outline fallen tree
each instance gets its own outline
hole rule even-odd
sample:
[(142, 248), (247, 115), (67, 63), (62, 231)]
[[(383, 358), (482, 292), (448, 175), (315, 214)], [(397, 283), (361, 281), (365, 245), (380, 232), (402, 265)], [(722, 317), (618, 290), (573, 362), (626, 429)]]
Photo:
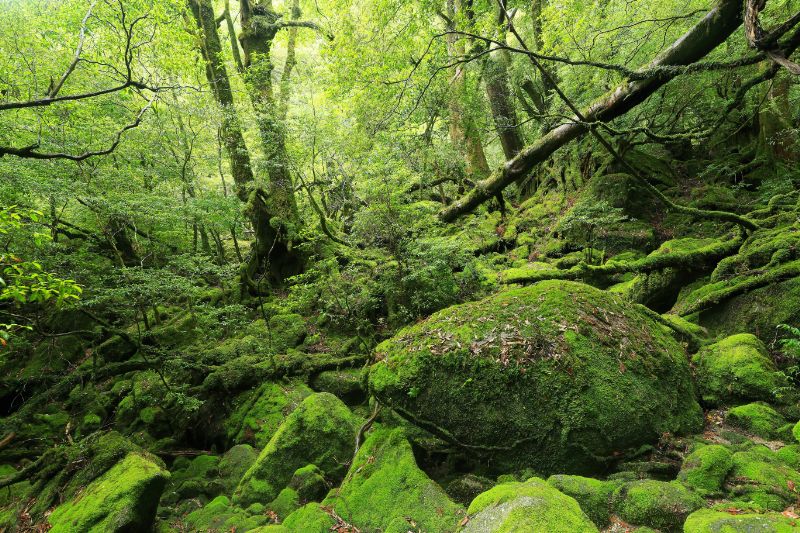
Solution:
[[(485, 201), (493, 197), (510, 184), (526, 178), (534, 167), (543, 162), (561, 147), (589, 132), (591, 127), (585, 123), (608, 122), (621, 116), (642, 102), (680, 73), (676, 70), (660, 69), (650, 78), (635, 81), (628, 79), (581, 111), (583, 119), (560, 125), (550, 131), (533, 144), (526, 147), (513, 158), (505, 163), (486, 179), (481, 181), (465, 196), (443, 209), (438, 216), (444, 221), (449, 222), (471, 211)], [(657, 67), (688, 65), (704, 57), (727, 39), (742, 23), (742, 0), (722, 0), (704, 16), (704, 17), (649, 64), (640, 70), (651, 70)]]
[(744, 241), (744, 235), (740, 232), (738, 237), (724, 239), (695, 250), (687, 251), (679, 251), (663, 254), (653, 254), (637, 261), (610, 261), (601, 265), (592, 265), (582, 262), (569, 269), (561, 270), (533, 270), (517, 269), (502, 276), (500, 281), (507, 284), (514, 283), (534, 283), (539, 281), (555, 279), (562, 280), (584, 280), (610, 276), (617, 274), (632, 273), (641, 274), (671, 268), (681, 268), (686, 269), (706, 267), (717, 263), (725, 257), (735, 254), (739, 249)]

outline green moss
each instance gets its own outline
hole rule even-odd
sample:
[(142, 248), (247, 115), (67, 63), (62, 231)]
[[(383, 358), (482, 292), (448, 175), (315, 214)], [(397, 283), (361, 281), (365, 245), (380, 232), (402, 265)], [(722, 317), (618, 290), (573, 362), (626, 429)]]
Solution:
[(291, 313), (289, 314), (280, 314), (270, 317), (266, 334), (272, 349), (275, 353), (282, 353), (289, 349), (297, 346), (302, 343), (307, 331), (305, 321), (301, 315)]
[(302, 503), (322, 500), (327, 492), (329, 485), (325, 478), (325, 473), (315, 465), (308, 465), (298, 469), (294, 473), (288, 487), (296, 491)]
[(800, 521), (783, 515), (779, 513), (733, 513), (708, 509), (701, 509), (690, 514), (685, 522), (684, 533), (748, 533), (755, 532), (788, 533), (800, 530)]
[(221, 459), (218, 466), (219, 478), (223, 486), (226, 493), (232, 493), (235, 489), (242, 477), (253, 464), (258, 456), (258, 452), (250, 445), (243, 444), (234, 446), (225, 453)]
[(253, 514), (232, 504), (226, 496), (219, 496), (201, 508), (189, 514), (185, 519), (186, 523), (191, 526), (193, 531), (204, 532), (213, 532), (222, 531), (234, 533), (238, 533), (251, 530), (267, 523), (268, 517), (261, 513)]
[(273, 501), (266, 505), (266, 508), (273, 512), (277, 515), (279, 520), (285, 519), (287, 517), (296, 510), (301, 507), (301, 501), (297, 491), (288, 487), (283, 489)]
[(733, 467), (728, 478), (727, 483), (732, 494), (753, 502), (767, 509), (782, 510), (792, 502), (796, 500), (797, 494), (790, 488), (794, 486), (800, 486), (800, 474), (782, 461), (781, 457), (764, 446), (759, 445), (733, 455)]
[(796, 470), (800, 470), (800, 445), (796, 444), (791, 444), (781, 448), (775, 452), (777, 457), (785, 464)]
[(532, 478), (527, 481), (506, 483), (499, 485), (476, 497), (468, 509), (469, 520), (459, 532), (464, 533), (525, 532), (544, 531), (556, 533), (590, 532), (598, 530), (574, 499), (560, 492), (539, 478)]
[(512, 268), (504, 270), (499, 274), (499, 279), (503, 282), (509, 284), (517, 282), (519, 280), (527, 280), (531, 271), (535, 271), (539, 272), (550, 271), (554, 272), (557, 270), (552, 264), (541, 262), (530, 262), (519, 268)]
[(364, 393), (360, 370), (356, 369), (346, 369), (344, 370), (336, 370), (324, 371), (315, 376), (311, 382), (313, 389), (320, 392), (328, 392), (335, 395), (350, 405), (364, 400)]
[(304, 383), (296, 381), (282, 383), (278, 382), (269, 382), (265, 383), (255, 391), (242, 394), (237, 400), (237, 406), (231, 416), (227, 418), (225, 423), (229, 439), (236, 444), (250, 444), (261, 450), (293, 410), (312, 392)]
[(613, 492), (619, 486), (621, 482), (605, 481), (578, 476), (566, 475), (554, 475), (547, 479), (548, 483), (563, 493), (575, 499), (586, 514), (597, 526), (604, 527), (609, 523), (610, 503)]
[(317, 393), (308, 397), (291, 413), (273, 436), (250, 469), (245, 473), (236, 490), (234, 498), (238, 504), (272, 501), (291, 480), (293, 474), (298, 468), (315, 463), (334, 480), (343, 474), (344, 466), (352, 455), (355, 438), (356, 423), (348, 408), (334, 396), (328, 393)]
[(626, 483), (616, 491), (613, 497), (613, 507), (616, 514), (625, 521), (635, 524), (647, 526), (664, 531), (679, 531), (688, 515), (704, 505), (705, 501), (678, 482), (667, 482), (651, 480), (640, 480)]
[(282, 524), (286, 531), (309, 533), (329, 533), (336, 522), (329, 514), (322, 509), (320, 504), (316, 503), (309, 503), (291, 514), (286, 519)]
[(726, 415), (726, 422), (733, 426), (740, 428), (762, 438), (769, 439), (781, 439), (788, 438), (787, 431), (781, 431), (786, 425), (786, 420), (776, 411), (766, 403), (756, 402), (731, 408)]
[(743, 244), (738, 254), (724, 259), (718, 264), (712, 275), (712, 281), (719, 281), (735, 277), (765, 266), (774, 265), (779, 261), (774, 260), (776, 252), (784, 253), (780, 258), (780, 262), (787, 262), (798, 258), (798, 250), (800, 250), (800, 232), (795, 228), (780, 227), (773, 229), (764, 229), (754, 232)]
[(714, 496), (721, 492), (725, 478), (733, 466), (732, 452), (722, 445), (710, 445), (700, 447), (687, 456), (677, 479), (702, 495)]
[(751, 334), (738, 334), (726, 338), (701, 350), (693, 358), (699, 391), (705, 403), (713, 406), (735, 402), (765, 400), (771, 399), (775, 390), (786, 385), (786, 380), (783, 374), (778, 372), (767, 353), (766, 348), (758, 338)]
[(79, 531), (93, 532), (128, 531), (144, 531), (152, 527), (159, 498), (169, 474), (156, 464), (136, 453), (130, 453), (120, 462), (99, 478), (94, 481), (77, 497), (57, 507), (48, 517), (53, 533), (69, 533)]
[[(712, 335), (728, 335), (743, 332), (749, 332), (768, 342), (773, 341), (776, 326), (782, 323), (795, 324), (800, 323), (800, 279), (795, 278), (748, 291), (743, 294), (722, 300), (716, 307), (700, 313), (699, 323), (708, 328)], [(735, 286), (751, 278), (748, 276), (742, 276), (707, 285), (689, 295), (685, 304), (689, 304), (714, 291)], [(776, 269), (768, 269), (768, 273)]]
[[(689, 263), (685, 268), (665, 268), (661, 270), (637, 275), (626, 293), (632, 301), (645, 305), (661, 312), (668, 310), (674, 302), (681, 287), (696, 278), (702, 273), (702, 269), (693, 268)], [(715, 239), (680, 238), (668, 241), (664, 243), (656, 250), (647, 257), (680, 253), (688, 254), (718, 245), (720, 241)]]
[(402, 429), (379, 428), (375, 430), (367, 439), (357, 453), (341, 487), (333, 492), (323, 501), (323, 505), (333, 507), (338, 514), (360, 529), (367, 531), (405, 531), (411, 528), (412, 521), (420, 530), (452, 533), (463, 516), (463, 508), (449, 500), (445, 492), (422, 471), (418, 468), (410, 445)]
[(619, 296), (576, 282), (549, 281), (518, 289), (507, 290), (480, 301), (448, 308), (402, 331), (375, 349), (377, 361), (369, 371), (369, 388), (378, 399), (418, 425), (446, 439), (469, 446), (477, 453), (491, 454), (493, 467), (501, 472), (517, 471), (529, 466), (542, 473), (595, 473), (619, 457), (619, 452), (658, 440), (664, 432), (683, 433), (701, 429), (702, 421), (685, 355), (673, 337), (651, 318)]
[(446, 488), (446, 492), (453, 500), (466, 506), (479, 494), (488, 490), (496, 484), (492, 480), (473, 474), (466, 474), (455, 479), (448, 484)]

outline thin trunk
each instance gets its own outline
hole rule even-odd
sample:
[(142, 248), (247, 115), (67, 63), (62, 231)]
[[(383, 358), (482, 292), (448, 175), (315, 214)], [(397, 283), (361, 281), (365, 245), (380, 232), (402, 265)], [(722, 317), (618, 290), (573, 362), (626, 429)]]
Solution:
[(508, 52), (504, 50), (494, 50), (486, 63), (486, 91), (494, 122), (506, 160), (510, 160), (525, 146), (519, 129), (517, 116), (511, 96), (508, 67)]
[[(459, 64), (454, 67), (454, 72), (451, 82), (449, 103), (450, 117), (449, 130), (451, 142), (456, 150), (460, 151), (465, 160), (467, 177), (474, 181), (485, 178), (491, 172), (484, 152), (477, 125), (469, 110), (464, 107), (464, 103), (467, 99), (467, 75), (464, 64)], [(465, 54), (465, 42), (463, 37), (450, 33), (447, 38), (448, 56), (452, 62), (463, 58)], [(447, 6), (448, 16), (453, 26), (462, 8), (461, 0), (447, 0)]]

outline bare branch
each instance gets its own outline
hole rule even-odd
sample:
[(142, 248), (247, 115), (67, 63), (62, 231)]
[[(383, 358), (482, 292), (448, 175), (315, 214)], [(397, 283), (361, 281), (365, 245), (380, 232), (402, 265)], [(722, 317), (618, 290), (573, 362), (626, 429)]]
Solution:
[(139, 112), (133, 122), (125, 126), (117, 132), (111, 145), (107, 149), (96, 151), (88, 151), (81, 154), (73, 154), (57, 152), (37, 152), (38, 145), (34, 145), (20, 148), (8, 147), (0, 147), (0, 158), (7, 154), (23, 158), (47, 160), (54, 159), (63, 159), (75, 161), (82, 161), (89, 158), (97, 156), (110, 154), (117, 148), (121, 141), (124, 133), (139, 126), (146, 111), (150, 108), (157, 98), (157, 92)]

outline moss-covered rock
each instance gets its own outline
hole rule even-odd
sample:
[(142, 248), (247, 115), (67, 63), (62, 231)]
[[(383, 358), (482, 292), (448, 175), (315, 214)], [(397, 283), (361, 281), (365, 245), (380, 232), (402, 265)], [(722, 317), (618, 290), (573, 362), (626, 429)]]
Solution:
[(152, 527), (158, 502), (169, 474), (158, 465), (146, 457), (136, 453), (129, 453), (125, 458), (100, 477), (89, 484), (83, 492), (71, 500), (59, 506), (49, 515), (48, 520), (52, 527), (51, 531), (55, 533), (146, 531)]
[(355, 526), (365, 531), (404, 532), (415, 527), (424, 531), (453, 532), (464, 515), (463, 508), (450, 500), (445, 492), (417, 466), (411, 447), (402, 429), (378, 428), (370, 435), (359, 450), (341, 487), (333, 492), (323, 501), (323, 505), (335, 509), (337, 513)]
[(199, 496), (212, 497), (221, 493), (224, 489), (218, 478), (218, 467), (220, 460), (219, 456), (207, 455), (202, 455), (190, 460), (176, 460), (171, 472), (171, 477), (160, 503), (168, 505), (183, 499), (194, 498)]
[(481, 493), (487, 491), (495, 485), (493, 481), (487, 478), (473, 474), (465, 474), (453, 480), (447, 484), (446, 489), (447, 494), (455, 501), (464, 505), (468, 506), (475, 497)]
[(788, 505), (797, 499), (796, 487), (800, 487), (800, 473), (783, 461), (780, 456), (764, 446), (759, 445), (752, 447), (745, 451), (738, 452), (733, 455), (733, 467), (726, 481), (726, 486), (731, 494), (747, 501), (751, 501), (764, 508), (781, 511)]
[(751, 533), (755, 532), (786, 533), (800, 531), (800, 520), (777, 513), (731, 512), (709, 509), (701, 509), (690, 514), (686, 520), (684, 527), (684, 533)]
[(323, 499), (329, 488), (329, 484), (325, 478), (325, 473), (315, 465), (308, 465), (295, 471), (287, 487), (297, 492), (300, 502), (305, 503), (312, 501), (319, 501)]
[(728, 424), (742, 429), (762, 438), (769, 439), (788, 439), (791, 434), (791, 427), (787, 427), (787, 421), (776, 410), (767, 404), (762, 402), (755, 402), (748, 404), (739, 406), (732, 408), (728, 411), (725, 419)]
[(288, 381), (286, 382), (267, 382), (254, 391), (244, 393), (238, 398), (236, 407), (231, 415), (225, 422), (229, 439), (236, 444), (250, 444), (259, 449), (263, 448), (280, 426), (291, 413), (303, 400), (313, 392), (303, 383), (299, 381)]
[(316, 375), (311, 381), (311, 387), (315, 390), (321, 392), (328, 392), (335, 395), (350, 405), (362, 402), (365, 398), (365, 392), (363, 386), (361, 375), (361, 371), (357, 369), (345, 369), (341, 370), (336, 370), (324, 371)]
[(269, 340), (272, 350), (276, 353), (283, 353), (288, 349), (296, 347), (302, 342), (306, 335), (307, 331), (305, 321), (301, 315), (292, 313), (280, 314), (270, 317), (266, 334)]
[(514, 471), (530, 466), (540, 473), (591, 473), (602, 469), (627, 449), (657, 440), (665, 432), (680, 433), (698, 430), (702, 425), (702, 413), (696, 401), (685, 352), (666, 330), (644, 313), (631, 306), (622, 297), (575, 282), (547, 281), (520, 289), (507, 290), (481, 301), (455, 306), (432, 315), (428, 320), (407, 328), (375, 349), (377, 362), (370, 370), (369, 385), (376, 397), (412, 421), (442, 437), (492, 456), (497, 470)]
[(352, 455), (355, 440), (356, 422), (346, 405), (329, 393), (318, 393), (307, 397), (280, 427), (260, 454), (257, 460), (244, 475), (235, 492), (234, 499), (240, 506), (258, 502), (264, 504), (272, 501), (291, 480), (293, 474), (297, 469), (310, 464), (318, 465), (332, 480), (339, 479), (344, 472), (345, 465)]
[(216, 498), (201, 508), (187, 515), (185, 521), (190, 527), (192, 531), (203, 532), (223, 532), (239, 533), (251, 530), (265, 524), (269, 521), (268, 517), (261, 512), (250, 512), (235, 505), (225, 495)]
[(626, 522), (651, 527), (664, 531), (679, 531), (687, 516), (704, 505), (705, 501), (698, 495), (694, 493), (678, 482), (667, 482), (651, 480), (639, 480), (626, 483), (616, 490), (613, 496), (613, 508), (615, 513)]
[[(719, 305), (700, 313), (698, 321), (714, 335), (728, 335), (744, 332), (753, 333), (765, 342), (769, 342), (774, 338), (776, 326), (783, 323), (792, 324), (800, 323), (800, 279), (794, 278), (749, 291), (737, 296), (722, 300)], [(687, 296), (691, 300), (696, 300), (711, 291), (735, 285), (748, 280), (748, 275), (714, 283), (701, 288)]]
[(726, 338), (701, 350), (693, 357), (699, 392), (704, 402), (713, 406), (728, 403), (754, 401), (763, 401), (771, 399), (775, 390), (786, 385), (786, 380), (783, 374), (777, 371), (762, 342), (752, 334), (738, 334)]
[(232, 493), (235, 489), (242, 477), (253, 464), (258, 457), (258, 453), (252, 446), (245, 444), (232, 447), (222, 457), (219, 463), (218, 468), (219, 477), (226, 493)]
[(468, 509), (469, 521), (460, 529), (460, 533), (489, 533), (510, 532), (518, 533), (539, 531), (556, 533), (597, 532), (598, 530), (574, 499), (560, 492), (539, 478), (532, 478), (527, 481), (503, 483), (476, 497)]
[(556, 475), (548, 477), (547, 482), (561, 492), (575, 499), (583, 510), (593, 523), (601, 527), (606, 526), (609, 522), (611, 497), (615, 490), (620, 486), (621, 482), (599, 480), (580, 476), (566, 475)]
[(678, 477), (679, 480), (702, 495), (714, 496), (720, 493), (727, 474), (733, 466), (732, 452), (723, 445), (708, 445), (699, 447), (686, 457)]
[(333, 526), (337, 525), (337, 521), (317, 503), (309, 503), (294, 512), (288, 516), (281, 526), (288, 532), (321, 533), (329, 533)]

